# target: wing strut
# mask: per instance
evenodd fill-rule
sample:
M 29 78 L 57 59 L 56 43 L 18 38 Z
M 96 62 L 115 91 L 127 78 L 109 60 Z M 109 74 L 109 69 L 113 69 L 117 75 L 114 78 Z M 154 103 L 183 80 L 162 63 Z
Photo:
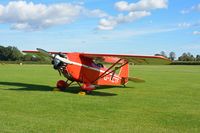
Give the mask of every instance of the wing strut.
M 93 83 L 97 81 L 99 79 L 105 76 L 106 73 L 110 70 L 118 63 L 123 59 L 120 59 L 113 64 L 102 74 L 96 79 L 91 83 Z
M 118 67 L 117 67 L 113 70 L 108 73 L 103 75 L 103 77 L 104 77 L 110 74 L 110 73 L 114 73 L 113 74 L 111 78 L 111 81 L 114 75 L 115 71 L 119 69 L 128 63 L 129 62 L 127 62 L 123 64 Z
M 112 77 L 110 78 L 113 78 L 114 74 L 115 71 L 119 69 L 128 63 L 129 62 L 127 62 L 123 64 L 118 67 L 117 67 L 113 70 L 109 72 L 108 71 L 112 69 L 115 65 L 121 61 L 123 59 L 119 59 L 118 61 L 113 64 L 102 74 L 96 79 L 91 83 L 93 83 L 97 81 L 97 80 L 106 76 L 110 74 L 111 73 L 113 73 Z

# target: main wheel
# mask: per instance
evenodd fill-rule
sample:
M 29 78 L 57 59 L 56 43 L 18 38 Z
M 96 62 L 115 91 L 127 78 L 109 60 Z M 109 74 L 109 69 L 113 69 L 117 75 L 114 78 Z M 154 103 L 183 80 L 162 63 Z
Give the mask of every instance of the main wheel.
M 56 87 L 62 91 L 64 91 L 68 86 L 68 85 L 64 80 L 61 80 L 57 81 Z

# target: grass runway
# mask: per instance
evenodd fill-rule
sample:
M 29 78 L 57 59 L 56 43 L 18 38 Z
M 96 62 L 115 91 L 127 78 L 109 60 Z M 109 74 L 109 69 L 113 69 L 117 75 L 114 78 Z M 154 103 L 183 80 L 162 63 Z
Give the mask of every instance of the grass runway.
M 96 90 L 90 95 L 82 96 L 78 95 L 79 89 L 76 85 L 73 86 L 64 92 L 53 92 L 56 81 L 64 78 L 59 76 L 57 71 L 53 70 L 51 65 L 25 65 L 21 66 L 17 65 L 0 65 L 0 133 L 91 133 L 95 132 L 102 133 L 130 133 L 134 132 L 161 133 L 174 133 L 178 132 L 183 133 L 200 133 L 200 66 L 151 66 L 139 65 L 130 68 L 130 76 L 141 77 L 147 81 L 144 83 L 135 83 L 129 82 L 126 88 L 120 87 L 103 87 Z

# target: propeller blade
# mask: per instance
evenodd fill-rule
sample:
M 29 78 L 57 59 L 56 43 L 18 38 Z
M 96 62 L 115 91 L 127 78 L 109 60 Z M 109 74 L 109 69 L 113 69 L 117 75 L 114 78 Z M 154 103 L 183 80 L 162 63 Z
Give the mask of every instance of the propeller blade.
M 56 59 L 68 64 L 72 64 L 72 62 L 66 58 L 62 57 L 58 54 L 53 55 L 44 50 L 40 48 L 37 48 L 38 51 L 44 55 L 48 56 L 54 59 Z
M 141 83 L 145 82 L 145 80 L 135 77 L 128 77 L 128 80 L 134 82 Z
M 53 55 L 44 50 L 40 48 L 37 48 L 38 51 L 42 54 L 46 56 L 48 56 L 52 58 L 53 58 Z

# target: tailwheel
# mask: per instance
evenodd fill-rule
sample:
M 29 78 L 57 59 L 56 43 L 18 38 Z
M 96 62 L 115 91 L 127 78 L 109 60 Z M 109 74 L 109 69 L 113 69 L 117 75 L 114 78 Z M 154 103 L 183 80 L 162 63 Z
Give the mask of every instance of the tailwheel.
M 63 91 L 69 86 L 68 83 L 63 80 L 59 80 L 60 81 L 57 81 L 56 87 L 60 90 L 58 91 Z
M 81 91 L 77 94 L 84 96 L 82 95 L 86 95 L 86 92 L 84 91 Z

